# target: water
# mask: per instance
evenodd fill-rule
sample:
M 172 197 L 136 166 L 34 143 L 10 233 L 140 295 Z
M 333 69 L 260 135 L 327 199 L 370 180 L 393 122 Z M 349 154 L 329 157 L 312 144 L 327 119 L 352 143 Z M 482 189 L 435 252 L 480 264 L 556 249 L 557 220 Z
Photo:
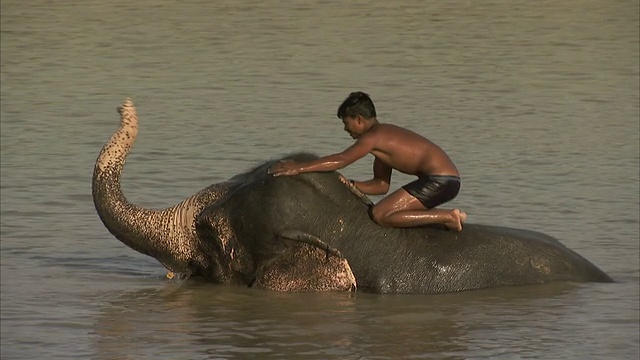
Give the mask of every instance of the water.
M 639 46 L 638 1 L 391 1 L 252 1 L 98 1 L 64 2 L 4 0 L 1 5 L 1 355 L 3 359 L 200 359 L 293 358 L 297 359 L 498 358 L 638 359 L 639 353 Z M 115 107 L 128 95 L 136 102 L 141 120 L 140 135 L 123 173 L 123 188 L 130 201 L 146 207 L 167 207 L 213 182 L 220 182 L 262 161 L 301 149 L 329 155 L 352 143 L 334 114 L 340 102 L 355 89 L 371 93 L 381 120 L 412 128 L 444 147 L 455 161 L 463 176 L 463 191 L 451 205 L 467 210 L 471 221 L 545 231 L 592 261 L 617 280 L 616 284 L 563 284 L 486 290 L 436 296 L 385 296 L 370 294 L 285 294 L 191 282 L 165 281 L 163 268 L 153 259 L 140 255 L 114 239 L 100 222 L 91 203 L 90 182 L 95 157 L 118 123 Z M 370 156 L 342 171 L 350 178 L 365 179 L 371 174 Z M 411 178 L 395 174 L 392 191 Z

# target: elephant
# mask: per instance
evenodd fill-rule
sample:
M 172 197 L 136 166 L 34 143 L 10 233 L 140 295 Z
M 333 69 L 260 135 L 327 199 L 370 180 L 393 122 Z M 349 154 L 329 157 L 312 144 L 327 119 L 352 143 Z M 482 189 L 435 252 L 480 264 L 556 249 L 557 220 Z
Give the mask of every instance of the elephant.
M 376 293 L 435 294 L 486 288 L 556 282 L 613 282 L 612 278 L 596 266 L 552 237 L 539 232 L 506 227 L 467 223 L 461 232 L 449 231 L 442 226 L 427 226 L 408 228 L 382 227 L 370 218 L 371 201 L 337 172 L 321 172 L 274 178 L 267 170 L 277 159 L 266 161 L 247 171 L 205 188 L 172 207 L 161 209 L 147 209 L 129 203 L 122 192 L 120 180 L 126 158 L 137 136 L 139 115 L 129 98 L 119 107 L 120 125 L 99 153 L 95 165 L 92 182 L 93 201 L 98 214 L 107 229 L 119 240 L 133 249 L 156 259 L 171 273 L 186 278 L 200 278 L 217 284 L 231 284 L 280 291 L 360 291 Z M 303 161 L 318 158 L 311 153 L 295 153 L 283 158 Z

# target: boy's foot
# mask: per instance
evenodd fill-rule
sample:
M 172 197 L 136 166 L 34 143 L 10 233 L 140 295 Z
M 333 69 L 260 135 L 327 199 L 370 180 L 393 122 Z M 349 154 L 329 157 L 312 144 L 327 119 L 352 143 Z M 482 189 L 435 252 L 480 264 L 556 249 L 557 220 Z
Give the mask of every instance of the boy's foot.
M 458 231 L 458 232 L 462 230 L 462 223 L 466 220 L 467 216 L 465 212 L 462 212 L 458 209 L 452 209 L 451 212 L 452 220 L 444 224 L 449 230 Z

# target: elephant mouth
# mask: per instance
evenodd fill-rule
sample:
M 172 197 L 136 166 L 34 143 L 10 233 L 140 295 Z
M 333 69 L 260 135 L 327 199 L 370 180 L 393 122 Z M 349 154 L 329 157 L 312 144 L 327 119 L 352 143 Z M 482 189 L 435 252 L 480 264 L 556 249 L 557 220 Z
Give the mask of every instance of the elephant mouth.
M 167 270 L 167 274 L 165 275 L 166 279 L 171 280 L 182 281 L 187 279 L 191 277 L 191 274 L 187 272 L 179 272 L 177 273 L 170 270 Z

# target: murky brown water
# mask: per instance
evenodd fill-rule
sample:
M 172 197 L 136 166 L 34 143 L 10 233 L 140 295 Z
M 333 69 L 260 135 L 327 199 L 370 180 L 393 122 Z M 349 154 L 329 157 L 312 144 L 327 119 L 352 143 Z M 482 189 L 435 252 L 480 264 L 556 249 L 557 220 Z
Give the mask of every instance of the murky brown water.
M 1 333 L 1 359 L 195 359 L 292 358 L 296 359 L 499 358 L 637 359 L 639 354 L 639 47 L 638 1 L 520 1 L 446 2 L 407 0 L 285 2 L 281 1 L 99 1 L 65 2 L 3 0 L 1 6 Z M 466 209 L 472 222 L 497 224 L 543 231 L 558 238 L 619 280 L 614 284 L 567 284 L 487 290 L 438 296 L 384 296 L 368 294 L 284 294 L 195 283 L 162 281 L 163 268 L 153 259 L 142 256 L 115 240 L 101 224 L 91 203 L 90 180 L 97 152 L 119 123 L 115 108 L 128 95 L 136 102 L 141 118 L 140 135 L 123 175 L 124 190 L 131 201 L 149 207 L 165 207 L 212 183 L 221 181 L 264 160 L 301 149 L 328 155 L 352 143 L 333 114 L 340 102 L 351 90 L 367 90 L 376 102 L 380 119 L 412 128 L 445 147 L 461 170 L 464 183 L 460 196 L 451 204 Z M 365 179 L 371 172 L 369 158 L 344 170 L 349 177 Z M 410 179 L 396 174 L 394 189 Z

